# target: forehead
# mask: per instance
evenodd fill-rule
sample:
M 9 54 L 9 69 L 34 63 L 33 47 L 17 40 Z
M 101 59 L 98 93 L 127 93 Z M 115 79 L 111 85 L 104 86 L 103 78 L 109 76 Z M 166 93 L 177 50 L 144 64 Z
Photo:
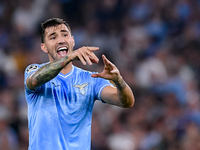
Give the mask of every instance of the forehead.
M 45 33 L 47 36 L 53 33 L 58 32 L 64 32 L 65 31 L 70 33 L 70 32 L 66 25 L 65 24 L 61 24 L 59 25 L 48 27 L 45 29 Z

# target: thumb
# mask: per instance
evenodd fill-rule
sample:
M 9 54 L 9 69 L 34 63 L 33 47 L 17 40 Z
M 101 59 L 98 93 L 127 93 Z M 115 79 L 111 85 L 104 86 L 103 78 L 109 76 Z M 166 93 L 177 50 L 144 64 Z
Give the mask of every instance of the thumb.
M 100 74 L 96 73 L 98 74 L 91 74 L 91 77 L 98 78 L 96 77 L 101 77 Z
M 116 69 L 114 69 L 109 72 L 113 73 L 117 73 L 119 71 Z

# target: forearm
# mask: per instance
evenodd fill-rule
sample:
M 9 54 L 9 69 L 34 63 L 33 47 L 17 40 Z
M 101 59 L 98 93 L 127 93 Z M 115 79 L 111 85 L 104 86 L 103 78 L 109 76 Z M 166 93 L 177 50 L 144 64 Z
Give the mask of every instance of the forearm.
M 30 89 L 34 89 L 49 81 L 58 75 L 58 74 L 71 60 L 67 57 L 69 56 L 66 56 L 56 61 L 49 63 L 45 65 L 40 68 L 30 76 L 27 80 L 27 85 Z
M 134 97 L 132 91 L 125 81 L 124 81 L 122 77 L 120 77 L 119 80 L 115 81 L 114 82 L 116 86 L 117 90 L 118 97 L 120 102 L 123 108 L 124 107 L 132 107 L 134 104 Z

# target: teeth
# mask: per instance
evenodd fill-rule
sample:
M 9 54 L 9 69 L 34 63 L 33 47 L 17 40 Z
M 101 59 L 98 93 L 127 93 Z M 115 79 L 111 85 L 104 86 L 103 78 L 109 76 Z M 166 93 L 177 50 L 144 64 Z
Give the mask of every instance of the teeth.
M 58 51 L 65 50 L 68 48 L 66 47 L 62 47 L 58 49 Z

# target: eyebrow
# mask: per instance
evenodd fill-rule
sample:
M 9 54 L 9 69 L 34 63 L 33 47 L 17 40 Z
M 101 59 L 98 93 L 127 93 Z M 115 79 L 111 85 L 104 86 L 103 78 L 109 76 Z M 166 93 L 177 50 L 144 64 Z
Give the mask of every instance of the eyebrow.
M 47 36 L 49 37 L 57 33 L 54 32 L 49 35 Z
M 66 30 L 62 30 L 59 32 L 68 32 L 68 33 L 70 32 Z
M 48 37 L 52 36 L 56 34 L 54 31 L 53 33 L 51 33 Z M 65 32 L 69 33 L 70 32 L 66 30 L 62 30 L 59 32 Z

